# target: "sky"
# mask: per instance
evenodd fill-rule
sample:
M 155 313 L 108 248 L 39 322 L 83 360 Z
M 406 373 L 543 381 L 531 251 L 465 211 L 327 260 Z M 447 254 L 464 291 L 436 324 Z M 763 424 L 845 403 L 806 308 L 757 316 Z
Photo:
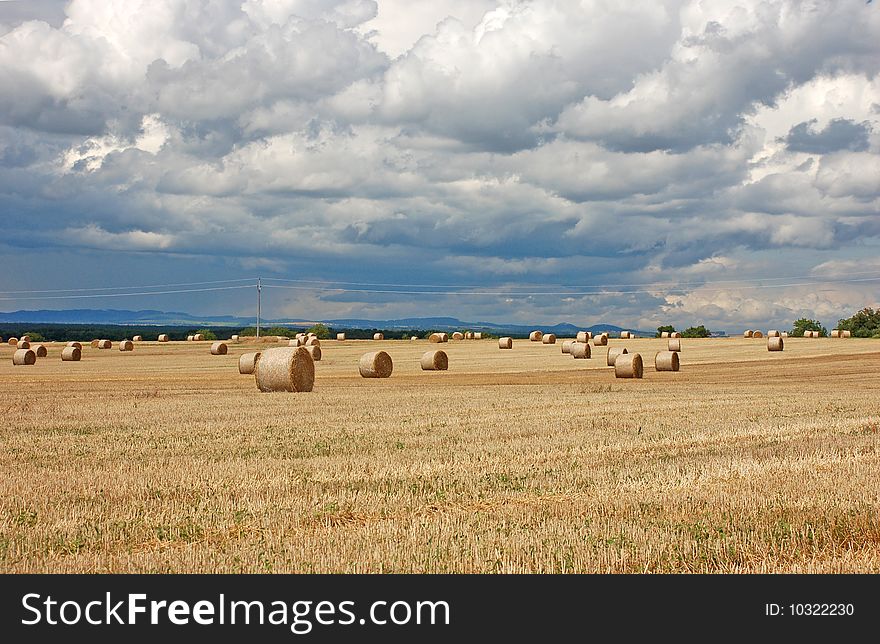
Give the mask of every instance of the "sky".
M 704 324 L 710 329 L 785 328 L 802 315 L 830 325 L 864 307 L 880 304 L 880 5 L 859 0 L 833 2 L 708 0 L 671 2 L 427 0 L 0 0 L 0 291 L 0 310 L 84 308 L 156 309 L 205 314 L 253 315 L 256 296 L 252 288 L 127 296 L 144 286 L 215 281 L 217 289 L 264 277 L 263 312 L 266 317 L 315 320 L 451 315 L 467 321 L 607 323 L 639 329 Z M 195 286 L 151 289 L 195 291 Z

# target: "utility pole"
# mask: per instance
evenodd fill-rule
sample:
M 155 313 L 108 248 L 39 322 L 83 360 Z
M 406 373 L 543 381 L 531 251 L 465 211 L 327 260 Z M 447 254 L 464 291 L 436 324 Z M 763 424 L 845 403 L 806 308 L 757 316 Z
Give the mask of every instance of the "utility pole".
M 258 340 L 260 336 L 261 309 L 261 278 L 258 278 L 257 285 L 257 291 L 258 297 L 257 308 L 256 331 L 256 336 Z

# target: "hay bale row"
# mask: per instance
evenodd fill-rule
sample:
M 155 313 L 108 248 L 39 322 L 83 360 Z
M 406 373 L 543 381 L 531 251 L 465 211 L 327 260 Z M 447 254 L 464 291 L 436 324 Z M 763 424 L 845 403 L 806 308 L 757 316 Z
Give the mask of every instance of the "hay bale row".
M 535 330 L 529 333 L 529 340 L 533 342 L 541 342 L 543 337 L 543 333 L 539 330 Z
M 616 378 L 642 378 L 643 374 L 643 365 L 641 356 L 638 353 L 630 354 L 623 353 L 618 355 L 613 364 Z
M 575 359 L 587 359 L 591 358 L 591 349 L 589 343 L 585 342 L 575 342 L 571 344 L 569 354 Z
M 655 356 L 655 371 L 679 371 L 680 365 L 680 361 L 678 352 L 670 351 L 660 351 Z
M 211 346 L 210 351 L 211 355 L 226 355 L 228 352 L 228 346 L 223 342 L 214 342 Z
M 365 378 L 385 378 L 390 377 L 393 369 L 393 362 L 389 354 L 384 351 L 378 351 L 363 355 L 360 359 L 358 367 L 361 376 Z
M 248 375 L 254 373 L 257 363 L 261 356 L 261 352 L 249 352 L 241 355 L 239 359 L 239 373 Z
M 555 335 L 555 334 L 550 333 L 552 334 L 547 334 L 542 336 L 541 341 L 544 344 L 555 344 L 557 339 Z
M 62 351 L 61 356 L 61 360 L 65 362 L 68 361 L 81 361 L 82 350 L 81 346 L 66 346 Z M 79 344 L 78 342 L 73 344 Z
M 282 347 L 269 349 L 261 353 L 255 361 L 254 373 L 256 385 L 261 392 L 312 392 L 315 376 L 314 361 L 308 351 L 303 347 Z
M 780 336 L 772 336 L 767 339 L 768 340 L 767 345 L 768 351 L 783 351 L 784 347 L 784 339 Z
M 448 356 L 443 350 L 436 350 L 434 351 L 429 351 L 423 354 L 420 360 L 420 365 L 422 370 L 448 370 Z
M 499 349 L 512 349 L 513 342 L 511 337 L 500 337 L 498 343 Z
M 606 357 L 606 366 L 614 366 L 617 357 L 628 353 L 628 350 L 624 347 L 613 347 L 608 349 Z
M 37 357 L 34 351 L 30 349 L 16 349 L 13 355 L 13 365 L 21 366 L 30 365 L 35 365 Z

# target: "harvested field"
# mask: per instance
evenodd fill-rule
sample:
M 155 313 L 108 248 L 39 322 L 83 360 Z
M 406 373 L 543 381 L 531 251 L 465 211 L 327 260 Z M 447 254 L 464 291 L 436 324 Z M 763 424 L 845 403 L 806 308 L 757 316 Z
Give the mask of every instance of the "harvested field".
M 0 346 L 0 379 L 8 391 L 28 394 L 8 397 L 0 437 L 0 571 L 15 572 L 880 572 L 880 341 L 787 338 L 784 352 L 767 352 L 766 343 L 747 339 L 687 339 L 678 373 L 656 373 L 652 356 L 666 348 L 667 339 L 627 339 L 628 351 L 646 356 L 643 379 L 617 380 L 603 359 L 573 360 L 556 347 L 520 340 L 513 351 L 499 351 L 496 341 L 445 344 L 453 371 L 422 372 L 419 359 L 434 346 L 427 341 L 323 341 L 313 392 L 262 394 L 251 377 L 237 373 L 240 354 L 267 348 L 243 338 L 224 356 L 211 356 L 200 343 L 143 341 L 132 355 L 83 347 L 81 362 L 61 362 L 62 345 L 47 345 L 49 356 L 26 368 L 12 366 L 13 346 Z M 395 371 L 390 379 L 360 378 L 357 359 L 379 349 L 392 355 Z

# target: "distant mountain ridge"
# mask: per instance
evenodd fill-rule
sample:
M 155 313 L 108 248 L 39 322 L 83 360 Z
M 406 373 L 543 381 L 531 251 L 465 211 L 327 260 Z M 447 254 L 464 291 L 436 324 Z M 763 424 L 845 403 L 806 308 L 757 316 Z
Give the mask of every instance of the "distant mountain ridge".
M 612 333 L 627 330 L 643 335 L 654 333 L 602 323 L 591 325 L 577 326 L 567 322 L 552 324 L 524 324 L 462 321 L 453 317 L 413 317 L 387 320 L 373 320 L 356 318 L 312 320 L 267 319 L 261 321 L 262 326 L 307 326 L 319 322 L 335 328 L 401 330 L 425 330 L 452 331 L 464 329 L 499 334 L 503 333 L 524 334 L 536 329 L 562 336 L 571 336 L 581 330 Z M 168 312 L 156 310 L 71 309 L 67 310 L 23 310 L 11 312 L 0 312 L 0 323 L 91 324 L 158 326 L 167 325 L 254 326 L 255 318 L 233 316 L 201 316 L 180 312 Z

